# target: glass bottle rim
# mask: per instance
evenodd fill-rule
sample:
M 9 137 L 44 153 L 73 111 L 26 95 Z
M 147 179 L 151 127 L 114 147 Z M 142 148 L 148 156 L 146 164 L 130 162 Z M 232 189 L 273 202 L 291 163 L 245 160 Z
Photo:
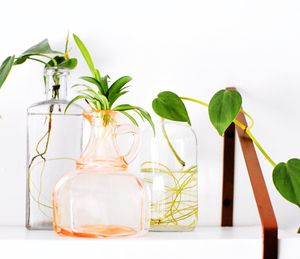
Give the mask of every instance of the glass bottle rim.
M 45 67 L 44 70 L 44 75 L 47 76 L 51 76 L 55 74 L 68 75 L 70 74 L 70 69 L 62 67 L 56 66 L 52 67 Z

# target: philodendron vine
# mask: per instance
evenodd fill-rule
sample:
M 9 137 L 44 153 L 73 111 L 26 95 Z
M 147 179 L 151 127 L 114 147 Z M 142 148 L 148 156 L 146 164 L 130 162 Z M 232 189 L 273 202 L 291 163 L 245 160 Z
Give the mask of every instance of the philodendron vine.
M 72 69 L 76 68 L 77 62 L 77 58 L 69 58 L 68 41 L 68 35 L 67 37 L 65 46 L 65 50 L 64 52 L 53 50 L 50 46 L 48 40 L 46 39 L 31 47 L 17 57 L 14 55 L 7 57 L 3 62 L 0 68 L 0 88 L 1 88 L 9 74 L 13 66 L 19 65 L 24 63 L 28 60 L 35 61 L 44 64 L 45 67 L 56 67 Z
M 154 124 L 151 117 L 149 113 L 141 107 L 128 104 L 121 104 L 114 106 L 115 102 L 122 96 L 128 92 L 126 89 L 130 86 L 126 85 L 133 79 L 128 76 L 124 76 L 120 78 L 111 84 L 108 83 L 110 78 L 108 75 L 102 76 L 99 71 L 95 66 L 90 54 L 84 44 L 81 40 L 77 35 L 73 34 L 74 39 L 91 72 L 92 76 L 82 76 L 81 79 L 86 83 L 80 83 L 73 86 L 74 87 L 81 87 L 82 90 L 78 90 L 78 95 L 70 101 L 65 110 L 65 111 L 75 102 L 81 99 L 85 100 L 85 101 L 92 110 L 109 110 L 118 111 L 124 115 L 134 124 L 138 126 L 136 119 L 127 111 L 132 111 L 136 113 L 142 120 L 147 120 L 155 132 Z M 104 124 L 109 121 L 108 117 L 107 120 L 103 120 Z
M 154 194 L 158 190 L 153 189 L 153 195 L 157 198 L 151 200 L 151 207 L 152 213 L 150 222 L 152 229 L 157 230 L 166 229 L 171 230 L 194 229 L 197 223 L 198 214 L 197 189 L 197 164 L 191 164 L 192 158 L 188 162 L 184 152 L 177 152 L 174 140 L 169 136 L 168 131 L 173 125 L 168 128 L 166 127 L 164 119 L 176 121 L 183 121 L 191 125 L 187 111 L 183 102 L 178 96 L 170 92 L 165 92 L 152 102 L 154 110 L 159 110 L 160 114 L 163 119 L 161 122 L 160 127 L 156 127 L 156 130 L 161 132 L 165 142 L 176 159 L 177 163 L 170 162 L 163 156 L 156 154 L 153 160 L 149 161 L 144 161 L 141 165 L 141 172 L 144 173 L 144 181 L 152 186 L 155 186 L 156 179 L 163 179 L 163 188 L 164 196 Z M 168 153 L 168 150 L 164 150 L 163 153 Z
M 300 207 L 300 159 L 296 158 L 292 158 L 286 162 L 275 163 L 262 147 L 251 131 L 253 124 L 253 119 L 248 113 L 243 110 L 242 105 L 242 98 L 238 91 L 234 89 L 228 89 L 224 90 L 221 90 L 214 94 L 209 103 L 204 102 L 193 98 L 185 97 L 180 97 L 174 93 L 169 91 L 161 92 L 153 102 L 153 109 L 159 116 L 170 120 L 186 122 L 191 124 L 188 114 L 182 100 L 194 102 L 204 106 L 208 108 L 209 116 L 211 122 L 221 137 L 232 122 L 233 123 L 244 130 L 264 156 L 273 167 L 273 182 L 276 188 L 285 199 Z M 239 112 L 244 113 L 250 120 L 252 124 L 248 127 L 236 119 Z M 299 227 L 298 233 L 300 233 L 300 229 Z

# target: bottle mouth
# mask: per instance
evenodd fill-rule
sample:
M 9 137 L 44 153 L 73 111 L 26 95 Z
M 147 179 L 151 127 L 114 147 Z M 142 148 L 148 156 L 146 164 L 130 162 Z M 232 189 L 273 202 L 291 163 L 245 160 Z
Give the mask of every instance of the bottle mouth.
M 103 125 L 105 126 L 109 124 L 110 122 L 114 122 L 116 120 L 118 112 L 117 111 L 109 110 L 91 110 L 89 111 L 84 111 L 83 114 L 84 118 L 88 120 L 91 123 L 97 120 L 103 121 Z
M 68 75 L 70 74 L 70 70 L 67 68 L 56 66 L 52 67 L 46 67 L 44 70 L 44 74 L 45 76 L 49 76 L 58 75 L 58 76 L 63 75 Z

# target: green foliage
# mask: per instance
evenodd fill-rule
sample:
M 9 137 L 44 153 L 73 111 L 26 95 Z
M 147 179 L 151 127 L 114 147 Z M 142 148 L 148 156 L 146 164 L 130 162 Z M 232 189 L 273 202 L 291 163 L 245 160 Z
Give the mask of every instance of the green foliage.
M 10 72 L 13 65 L 20 65 L 27 61 L 27 60 L 31 60 L 36 61 L 42 63 L 47 67 L 60 67 L 64 68 L 73 69 L 77 66 L 77 59 L 68 57 L 67 49 L 68 45 L 68 38 L 67 36 L 65 48 L 65 52 L 60 52 L 52 49 L 49 44 L 48 40 L 46 39 L 31 47 L 21 54 L 19 57 L 15 58 L 15 56 L 11 56 L 5 59 L 0 68 L 0 87 L 2 86 Z
M 73 37 L 78 47 L 81 52 L 81 53 L 85 60 L 93 76 L 98 80 L 100 79 L 100 74 L 98 78 L 98 74 L 93 62 L 93 61 L 89 52 L 84 44 L 81 40 L 77 35 L 73 34 Z
M 45 65 L 48 67 L 53 67 L 55 66 L 63 68 L 67 68 L 71 70 L 75 68 L 77 65 L 77 59 L 75 58 L 66 59 L 64 56 L 55 56 Z M 55 63 L 54 64 L 54 59 L 57 62 Z
M 124 90 L 130 86 L 126 85 L 133 79 L 129 76 L 124 76 L 118 79 L 114 82 L 110 84 L 110 77 L 106 75 L 102 77 L 99 71 L 95 66 L 91 56 L 87 48 L 82 41 L 77 35 L 73 34 L 74 39 L 91 72 L 92 76 L 85 76 L 79 77 L 86 83 L 77 84 L 72 87 L 79 87 L 82 89 L 78 90 L 78 95 L 70 101 L 65 110 L 65 113 L 71 105 L 79 100 L 84 99 L 91 109 L 96 110 L 111 110 L 118 111 L 128 118 L 133 124 L 138 125 L 136 120 L 129 112 L 133 112 L 139 116 L 143 120 L 145 119 L 151 126 L 155 133 L 155 130 L 153 122 L 151 117 L 149 113 L 140 107 L 127 104 L 122 104 L 114 107 L 115 102 L 122 96 L 128 92 Z
M 284 198 L 300 207 L 300 159 L 294 158 L 289 160 L 285 163 L 280 163 L 274 168 L 273 173 L 273 182 L 275 186 L 279 192 Z
M 44 40 L 33 46 L 28 49 L 20 55 L 20 57 L 25 56 L 40 54 L 52 54 L 59 53 L 58 51 L 52 50 L 48 41 L 48 39 L 44 39 Z
M 7 77 L 14 63 L 15 56 L 14 58 L 14 56 L 10 56 L 6 58 L 3 62 L 0 68 L 0 88 L 1 88 Z
M 210 101 L 208 109 L 209 113 L 210 120 L 213 125 L 221 136 L 223 135 L 225 131 L 234 120 L 241 109 L 242 99 L 241 95 L 235 90 L 220 90 L 214 95 Z
M 172 92 L 168 91 L 165 91 L 158 94 L 157 98 L 154 99 L 152 103 L 153 110 L 154 110 L 156 114 L 163 118 L 175 121 L 187 122 L 190 126 L 191 124 L 190 120 L 185 106 L 179 96 Z

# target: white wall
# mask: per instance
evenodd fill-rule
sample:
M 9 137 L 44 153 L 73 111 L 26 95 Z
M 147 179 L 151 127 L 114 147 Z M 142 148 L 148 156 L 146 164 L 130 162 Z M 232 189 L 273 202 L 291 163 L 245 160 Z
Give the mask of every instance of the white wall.
M 77 33 L 87 44 L 95 59 L 95 63 L 105 73 L 109 73 L 113 79 L 129 73 L 134 79 L 132 93 L 123 99 L 150 109 L 152 99 L 159 91 L 167 89 L 172 90 L 180 94 L 208 101 L 214 92 L 226 86 L 237 86 L 244 97 L 244 107 L 257 120 L 253 132 L 276 161 L 284 161 L 291 157 L 300 157 L 299 116 L 300 104 L 298 100 L 300 95 L 300 2 L 289 0 L 259 0 L 243 1 L 239 0 L 181 1 L 172 0 L 168 1 L 157 0 L 145 1 L 138 0 L 82 1 L 64 1 L 60 0 L 42 1 L 27 0 L 23 1 L 9 0 L 1 3 L 0 18 L 1 29 L 0 60 L 11 54 L 20 53 L 33 44 L 47 37 L 55 48 L 63 48 L 64 38 L 68 30 Z M 15 67 L 5 85 L 0 91 L 0 113 L 2 117 L 0 121 L 0 224 L 23 224 L 25 211 L 25 175 L 26 107 L 43 98 L 42 69 L 39 64 L 29 63 L 19 67 Z M 220 217 L 221 166 L 222 158 L 222 140 L 211 126 L 205 109 L 192 104 L 187 104 L 198 136 L 199 143 L 200 225 L 218 225 Z M 259 221 L 245 168 L 239 146 L 237 150 L 236 203 L 235 223 L 240 224 L 255 224 Z M 262 166 L 280 226 L 297 226 L 300 222 L 300 209 L 284 200 L 276 191 L 271 180 L 272 167 L 260 156 Z M 72 83 L 80 74 L 89 73 L 84 63 L 80 62 L 78 69 L 72 76 Z M 72 53 L 79 54 L 74 45 Z

